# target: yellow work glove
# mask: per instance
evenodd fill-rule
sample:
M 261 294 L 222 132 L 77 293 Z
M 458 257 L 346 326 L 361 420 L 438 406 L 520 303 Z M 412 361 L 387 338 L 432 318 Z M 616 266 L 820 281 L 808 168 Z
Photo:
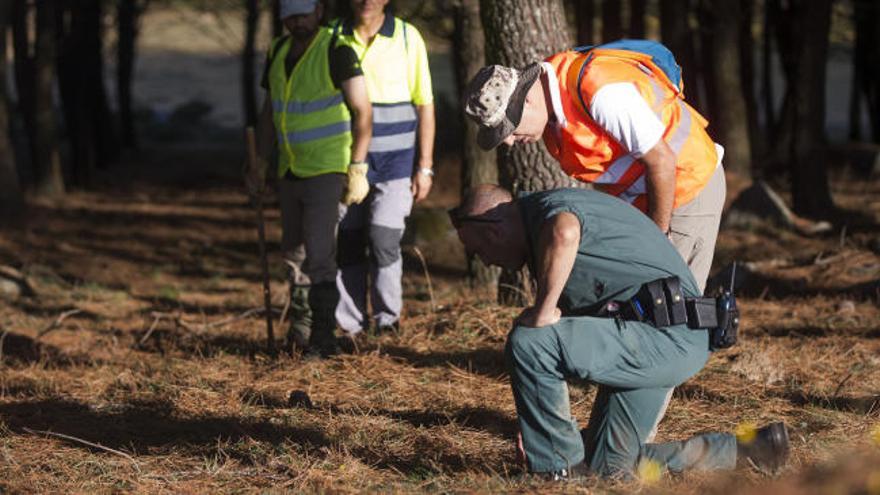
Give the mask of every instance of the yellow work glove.
M 346 192 L 343 199 L 344 205 L 359 204 L 364 200 L 369 192 L 369 184 L 367 180 L 368 164 L 365 162 L 354 162 L 349 165 L 347 177 L 347 183 Z

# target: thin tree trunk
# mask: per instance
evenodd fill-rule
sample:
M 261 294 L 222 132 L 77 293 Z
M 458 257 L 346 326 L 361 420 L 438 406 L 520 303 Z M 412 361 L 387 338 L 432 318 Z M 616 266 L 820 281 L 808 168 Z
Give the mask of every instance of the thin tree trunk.
M 280 18 L 280 0 L 270 0 L 272 20 L 272 34 L 273 38 L 281 37 L 284 33 L 284 28 Z
M 851 135 L 855 137 L 861 137 L 861 101 L 863 97 L 868 110 L 869 120 L 871 126 L 871 136 L 874 142 L 880 143 L 880 65 L 880 54 L 877 47 L 880 42 L 880 6 L 876 1 L 866 0 L 856 0 L 854 9 L 856 32 L 856 38 L 854 50 L 854 83 L 851 107 Z
M 103 74 L 101 4 L 100 0 L 73 0 L 64 4 L 64 9 L 56 13 L 61 52 L 58 57 L 58 74 L 67 132 L 71 148 L 71 162 L 74 179 L 77 185 L 88 188 L 93 182 L 96 169 L 105 169 L 118 155 L 118 144 L 103 82 Z
M 704 17 L 708 22 L 705 30 L 712 33 L 711 52 L 706 55 L 712 63 L 710 67 L 710 79 L 714 84 L 709 93 L 715 97 L 710 106 L 714 111 L 713 118 L 710 122 L 717 140 L 725 147 L 725 168 L 748 178 L 751 166 L 750 146 L 747 111 L 742 82 L 743 72 L 740 66 L 741 53 L 739 40 L 741 16 L 740 0 L 714 0 L 710 9 L 704 9 Z
M 594 0 L 574 0 L 575 6 L 575 18 L 577 33 L 576 32 L 577 45 L 582 46 L 590 46 L 595 44 L 594 33 L 594 27 L 595 5 Z
M 2 56 L 0 60 L 0 223 L 5 223 L 19 216 L 24 203 L 16 164 L 14 150 L 9 135 L 10 128 L 9 109 L 7 98 L 7 70 L 6 57 Z M 0 54 L 5 54 L 7 38 L 5 35 L 10 24 L 12 12 L 12 0 L 0 0 L 0 33 L 4 34 L 0 39 Z
M 520 68 L 530 63 L 537 62 L 557 52 L 571 46 L 560 0 L 481 0 L 480 9 L 486 41 L 486 52 L 487 62 Z M 498 152 L 500 181 L 502 185 L 515 191 L 533 191 L 557 188 L 572 185 L 573 181 L 563 174 L 559 165 L 540 143 L 518 145 L 512 148 L 502 145 Z M 499 284 L 499 299 L 503 302 L 524 304 L 519 290 L 507 290 Z
M 711 0 L 698 0 L 697 13 L 698 21 L 697 36 L 699 46 L 698 57 L 699 65 L 698 70 L 703 80 L 704 95 L 702 113 L 709 121 L 711 133 L 717 127 L 718 117 L 718 112 L 727 110 L 719 107 L 719 99 L 717 94 L 719 90 L 726 91 L 726 89 L 720 82 L 715 80 L 716 76 L 714 68 L 716 64 L 715 53 L 715 2 Z
M 133 118 L 132 103 L 132 86 L 136 49 L 136 41 L 138 33 L 138 19 L 142 9 L 138 4 L 138 0 L 118 0 L 117 7 L 117 29 L 118 35 L 117 58 L 117 93 L 121 134 L 121 143 L 123 147 L 131 149 L 138 147 Z
M 602 42 L 605 43 L 623 38 L 623 28 L 621 8 L 621 0 L 602 0 L 601 6 L 602 12 Z
M 773 134 L 777 128 L 775 106 L 775 97 L 773 81 L 773 58 L 772 60 L 775 23 L 775 14 L 777 7 L 775 0 L 765 0 L 764 7 L 762 55 L 762 92 L 765 134 L 769 142 L 776 142 Z M 762 176 L 765 171 L 761 170 Z
M 485 40 L 480 19 L 479 0 L 459 0 L 454 4 L 453 11 L 455 26 L 453 40 L 456 74 L 459 92 L 462 93 L 468 82 L 485 63 Z M 498 171 L 494 153 L 482 150 L 477 143 L 477 125 L 469 119 L 462 116 L 463 126 L 462 183 L 462 197 L 476 185 L 487 183 L 498 184 Z M 468 271 L 471 284 L 484 287 L 496 285 L 498 276 L 498 270 L 487 266 L 474 256 L 468 258 Z
M 784 154 L 784 162 L 789 169 L 794 211 L 802 215 L 817 218 L 826 218 L 833 213 L 834 208 L 829 188 L 824 154 L 825 92 L 825 82 L 831 11 L 831 0 L 789 0 L 783 8 L 778 25 L 783 36 L 780 41 L 781 53 L 786 74 L 787 86 L 780 131 L 777 135 Z
M 36 39 L 34 48 L 33 71 L 33 99 L 31 106 L 33 113 L 33 154 L 32 158 L 36 172 L 36 182 L 35 189 L 37 194 L 50 196 L 64 194 L 65 186 L 58 144 L 58 138 L 56 128 L 56 113 L 54 109 L 53 86 L 55 79 L 55 4 L 54 0 L 37 0 L 36 5 Z
M 705 110 L 699 86 L 699 68 L 697 64 L 695 46 L 695 34 L 688 21 L 692 8 L 689 0 L 660 0 L 660 18 L 661 38 L 663 42 L 673 53 L 678 63 L 682 68 L 685 92 L 688 102 L 701 113 Z
M 646 29 L 645 25 L 646 7 L 647 1 L 645 0 L 631 0 L 630 5 L 630 20 L 628 37 L 638 39 L 645 38 Z
M 745 106 L 750 147 L 749 152 L 751 158 L 750 171 L 753 175 L 758 157 L 763 153 L 764 145 L 763 139 L 764 135 L 759 125 L 759 112 L 755 84 L 755 59 L 754 54 L 755 46 L 752 28 L 755 9 L 755 0 L 739 0 L 742 6 L 739 38 L 740 54 L 740 78 Z
M 242 56 L 242 98 L 244 106 L 244 112 L 246 125 L 251 126 L 256 125 L 257 115 L 257 101 L 255 77 L 256 72 L 255 67 L 255 40 L 257 33 L 259 18 L 259 5 L 258 0 L 245 0 L 247 14 L 245 24 L 245 41 Z

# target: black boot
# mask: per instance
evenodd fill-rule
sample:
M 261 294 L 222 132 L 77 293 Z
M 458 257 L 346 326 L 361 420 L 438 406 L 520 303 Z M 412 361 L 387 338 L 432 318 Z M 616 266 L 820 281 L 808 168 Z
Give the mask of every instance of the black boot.
M 335 282 L 324 282 L 313 284 L 309 293 L 309 304 L 312 314 L 312 323 L 307 358 L 326 358 L 339 353 L 339 348 L 336 342 L 335 333 L 336 327 L 335 310 L 340 298 Z
M 566 469 L 562 469 L 550 472 L 542 473 L 542 477 L 547 481 L 574 481 L 582 479 L 586 477 L 590 474 L 589 469 L 584 460 Z
M 761 471 L 772 473 L 782 468 L 785 464 L 790 450 L 788 433 L 785 424 L 781 422 L 775 422 L 756 430 L 753 439 L 737 439 L 737 467 L 752 466 Z
M 290 300 L 289 321 L 290 323 L 288 328 L 285 349 L 291 354 L 298 349 L 305 349 L 308 345 L 311 333 L 312 319 L 312 314 L 309 303 L 309 285 L 297 285 L 291 284 L 290 289 Z

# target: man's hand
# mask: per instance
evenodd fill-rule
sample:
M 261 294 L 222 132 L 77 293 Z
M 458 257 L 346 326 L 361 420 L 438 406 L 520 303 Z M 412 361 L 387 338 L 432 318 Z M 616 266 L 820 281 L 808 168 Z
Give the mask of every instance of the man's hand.
M 430 191 L 432 186 L 433 180 L 432 174 L 425 173 L 422 170 L 426 168 L 430 171 L 430 168 L 422 167 L 413 176 L 411 188 L 415 203 L 420 202 L 426 198 Z
M 515 324 L 521 326 L 536 328 L 547 326 L 557 323 L 561 317 L 561 312 L 559 308 L 555 307 L 548 311 L 543 311 L 536 306 L 532 306 L 523 310 L 521 314 L 515 319 Z
M 245 164 L 243 168 L 244 182 L 249 195 L 254 196 L 261 195 L 265 189 L 266 172 L 268 165 L 266 161 L 258 156 L 256 164 Z
M 353 163 L 349 165 L 347 177 L 347 183 L 346 192 L 343 199 L 344 205 L 359 204 L 368 196 L 370 186 L 367 179 L 368 163 Z

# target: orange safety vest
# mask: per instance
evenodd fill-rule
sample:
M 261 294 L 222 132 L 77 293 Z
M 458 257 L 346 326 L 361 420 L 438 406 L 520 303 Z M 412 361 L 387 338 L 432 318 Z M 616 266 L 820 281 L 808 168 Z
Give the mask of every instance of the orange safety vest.
M 594 49 L 586 53 L 571 51 L 556 54 L 546 60 L 554 69 L 559 83 L 561 100 L 566 122 L 565 126 L 548 125 L 543 137 L 548 150 L 560 163 L 565 173 L 578 180 L 595 184 L 598 189 L 626 200 L 643 211 L 647 211 L 645 172 L 643 164 L 636 159 L 590 117 L 588 109 L 594 95 L 606 84 L 625 82 L 633 83 L 665 127 L 663 138 L 676 155 L 676 183 L 674 208 L 688 203 L 702 190 L 712 176 L 718 161 L 718 154 L 714 143 L 705 130 L 708 123 L 699 113 L 684 101 L 682 93 L 651 60 L 650 56 L 634 51 L 610 49 Z

